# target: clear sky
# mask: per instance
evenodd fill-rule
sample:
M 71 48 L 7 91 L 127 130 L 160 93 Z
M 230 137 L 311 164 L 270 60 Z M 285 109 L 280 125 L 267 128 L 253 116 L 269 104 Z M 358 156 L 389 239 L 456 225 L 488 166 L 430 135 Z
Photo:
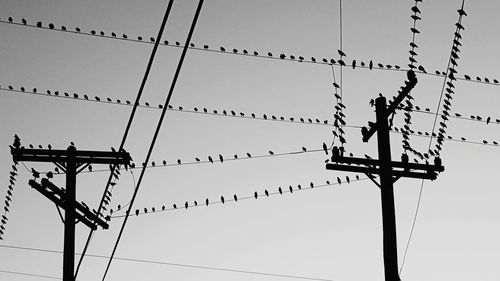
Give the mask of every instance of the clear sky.
M 142 214 L 130 217 L 106 280 L 198 280 L 265 281 L 298 280 L 293 278 L 172 265 L 187 265 L 339 281 L 384 280 L 380 191 L 370 180 L 355 181 L 355 174 L 326 170 L 322 143 L 332 144 L 332 125 L 309 124 L 307 119 L 333 122 L 336 102 L 334 83 L 341 84 L 347 125 L 357 128 L 346 127 L 347 150 L 362 158 L 365 153 L 376 159 L 376 138 L 363 144 L 359 128 L 376 118 L 368 101 L 381 93 L 391 98 L 403 84 L 407 73 L 393 70 L 395 65 L 408 69 L 414 1 L 385 0 L 373 1 L 350 0 L 342 2 L 342 22 L 339 1 L 313 0 L 205 0 L 192 41 L 198 49 L 208 44 L 208 51 L 190 48 L 170 103 L 177 110 L 168 110 L 152 158 L 157 167 L 148 169 L 133 207 Z M 119 146 L 132 107 L 125 104 L 135 99 L 152 49 L 149 39 L 157 34 L 168 1 L 98 0 L 77 1 L 59 0 L 0 0 L 0 160 L 0 196 L 6 195 L 12 158 L 8 147 L 17 133 L 23 144 L 64 149 L 73 141 L 78 149 L 105 150 Z M 443 144 L 442 159 L 446 170 L 434 182 L 424 181 L 417 220 L 401 276 L 402 280 L 499 280 L 500 214 L 497 160 L 500 156 L 500 148 L 492 143 L 500 140 L 499 86 L 500 74 L 496 62 L 500 60 L 498 32 L 500 1 L 466 1 L 462 35 L 451 114 L 460 113 L 464 118 L 449 118 L 447 133 L 453 138 Z M 61 278 L 62 272 L 63 225 L 54 205 L 27 184 L 32 174 L 20 165 L 4 236 L 0 243 L 0 280 L 42 280 L 47 278 L 14 274 L 7 271 Z M 436 113 L 445 77 L 429 75 L 447 68 L 461 0 L 443 0 L 418 3 L 422 20 L 417 22 L 417 66 L 422 65 L 429 74 L 417 72 L 418 83 L 412 93 L 415 105 Z M 125 146 L 138 166 L 143 162 L 161 111 L 156 106 L 164 103 L 182 48 L 161 45 L 159 49 L 141 101 L 151 106 L 139 108 Z M 421 189 L 421 180 L 401 178 L 395 185 L 399 264 L 401 266 Z M 78 281 L 101 280 L 108 259 L 95 256 L 109 256 L 124 217 L 112 218 L 109 230 L 97 230 L 79 274 Z M 176 0 L 162 38 L 172 44 L 184 42 L 197 4 L 196 0 Z M 77 177 L 77 198 L 96 209 L 103 191 L 109 172 L 85 172 Z M 113 217 L 125 213 L 116 209 L 128 203 L 140 170 L 123 171 L 108 208 L 114 210 Z M 431 132 L 435 115 L 413 112 L 412 131 Z M 76 252 L 81 252 L 89 230 L 83 224 L 77 224 Z M 341 41 L 347 67 L 340 68 L 322 63 L 323 58 L 338 60 Z M 393 159 L 399 159 L 402 152 L 400 133 L 391 134 Z M 430 138 L 410 136 L 415 149 L 426 152 Z M 28 169 L 53 170 L 53 164 L 24 163 Z M 246 114 L 244 119 L 223 115 L 223 110 Z M 376 65 L 372 71 L 358 66 L 371 60 Z M 273 121 L 271 116 L 293 118 L 296 122 Z M 227 202 L 204 206 L 205 198 L 217 203 L 223 195 Z M 64 186 L 64 176 L 57 174 L 52 182 Z M 395 126 L 403 125 L 403 113 L 397 112 Z M 10 246 L 57 251 L 49 252 L 14 249 Z M 209 156 L 217 160 L 221 154 L 225 162 L 206 163 Z M 110 38 L 113 31 L 120 39 L 124 33 L 130 41 Z M 162 208 L 171 209 L 176 203 L 178 210 L 151 213 Z M 54 23 L 54 30 L 35 27 L 40 20 L 45 28 Z M 184 163 L 196 162 L 196 157 L 203 163 L 176 165 L 177 159 Z M 286 60 L 268 58 L 268 51 L 275 58 L 284 53 Z M 108 167 L 94 165 L 94 170 L 104 170 Z M 318 188 L 306 189 L 312 181 Z M 308 62 L 297 62 L 300 55 Z M 161 168 L 163 159 L 170 165 Z M 234 203 L 233 193 L 241 199 Z M 237 154 L 239 161 L 229 161 Z M 337 186 L 337 176 L 344 182 Z M 140 35 L 143 42 L 134 41 Z

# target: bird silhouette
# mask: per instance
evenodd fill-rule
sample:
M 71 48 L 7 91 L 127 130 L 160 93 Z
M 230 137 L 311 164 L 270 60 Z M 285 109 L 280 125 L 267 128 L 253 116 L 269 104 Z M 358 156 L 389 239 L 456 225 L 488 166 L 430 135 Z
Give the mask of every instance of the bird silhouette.
M 491 120 L 491 117 L 487 117 L 486 122 L 486 124 L 489 124 Z
M 196 206 L 198 206 L 198 204 L 196 200 L 194 202 L 195 207 Z
M 342 50 L 338 50 L 338 52 L 341 57 L 345 57 L 346 55 Z
M 181 159 L 177 159 L 177 162 L 180 166 L 181 162 Z
M 317 60 L 313 57 L 311 57 L 311 61 L 315 63 L 316 61 Z
M 207 197 L 205 201 L 206 206 L 210 205 L 209 204 L 209 200 Z
M 136 209 L 135 211 L 136 217 L 139 213 L 139 209 Z
M 289 189 L 290 193 L 293 193 L 293 189 L 291 185 L 290 184 Z
M 236 154 L 232 157 L 234 157 L 234 159 L 238 159 L 238 155 Z
M 31 171 L 34 178 L 38 178 L 40 177 L 40 173 L 33 168 L 31 168 Z
M 463 9 L 463 8 L 460 9 L 456 11 L 458 12 L 460 16 L 467 16 L 467 14 Z
M 307 149 L 304 147 L 302 147 L 302 151 L 305 152 L 307 152 Z
M 186 200 L 184 207 L 185 205 L 185 209 L 188 209 L 189 205 L 187 201 Z
M 222 164 L 224 160 L 222 155 L 220 153 L 219 155 L 219 159 Z
M 25 26 L 27 23 L 26 19 L 23 18 L 21 21 Z
M 214 163 L 212 158 L 213 157 L 209 156 L 208 157 L 209 162 L 213 164 Z
M 350 181 L 350 179 L 347 175 L 346 177 L 346 181 L 349 185 Z
M 341 182 L 341 180 L 338 176 L 337 178 L 337 182 L 340 186 Z
M 278 190 L 280 194 L 283 194 L 282 188 L 280 187 L 279 186 Z
M 260 54 L 256 51 L 254 51 L 253 54 L 254 56 L 258 56 Z
M 177 209 L 177 205 L 175 204 L 173 204 L 173 208 L 176 209 Z
M 257 199 L 258 197 L 258 193 L 256 192 L 254 192 L 254 198 Z
M 421 13 L 421 12 L 418 8 L 417 6 L 414 6 L 410 9 L 415 13 Z
M 243 52 L 246 56 L 248 53 L 249 52 L 245 49 L 244 48 Z
M 328 155 L 328 149 L 326 143 L 323 142 L 322 147 L 326 155 Z
M 246 154 L 248 158 L 251 158 L 251 154 L 249 153 Z
M 267 197 L 269 197 L 269 193 L 268 190 L 264 190 L 266 191 L 264 192 Z
M 225 52 L 225 48 L 221 46 L 220 49 L 221 52 Z

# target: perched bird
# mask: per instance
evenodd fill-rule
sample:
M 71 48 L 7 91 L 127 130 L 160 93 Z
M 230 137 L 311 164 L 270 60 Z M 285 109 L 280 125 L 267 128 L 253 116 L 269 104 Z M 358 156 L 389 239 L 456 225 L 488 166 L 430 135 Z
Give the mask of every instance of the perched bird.
M 302 147 L 302 151 L 305 152 L 307 152 L 307 149 L 304 147 Z
M 269 197 L 269 193 L 268 190 L 265 190 L 265 194 L 268 198 Z
M 220 51 L 223 52 L 225 52 L 225 48 L 224 47 L 220 47 Z
M 173 208 L 176 209 L 177 209 L 177 205 L 175 204 L 173 204 Z
M 185 209 L 187 209 L 189 206 L 188 202 L 186 200 L 184 207 L 185 205 Z
M 342 50 L 338 50 L 338 52 L 341 57 L 345 57 L 346 55 Z
M 234 194 L 233 197 L 233 198 L 236 203 L 238 199 L 236 194 Z
M 326 155 L 328 155 L 328 149 L 326 143 L 323 142 L 322 147 Z
M 280 194 L 283 194 L 282 188 L 280 187 L 279 186 L 278 190 Z
M 209 200 L 207 197 L 205 201 L 206 206 L 210 205 L 209 204 Z
M 177 159 L 177 162 L 180 166 L 181 162 L 181 159 Z
M 27 23 L 26 19 L 23 18 L 21 21 L 25 26 Z
M 337 182 L 340 186 L 341 182 L 341 180 L 338 176 L 337 178 Z
M 139 210 L 137 208 L 135 211 L 136 217 L 139 213 Z
M 224 204 L 225 200 L 223 196 L 221 196 L 220 200 L 222 201 L 220 202 Z M 236 201 L 236 200 L 235 199 L 235 201 Z
M 258 197 L 258 193 L 256 192 L 254 192 L 254 198 L 257 199 Z
M 213 164 L 214 163 L 212 158 L 213 157 L 209 156 L 208 157 L 209 162 Z
M 349 185 L 350 181 L 350 179 L 347 175 L 346 177 L 346 181 Z
M 267 152 L 271 155 L 274 155 L 274 152 L 273 151 L 269 151 Z
M 289 189 L 290 193 L 293 193 L 293 189 L 291 185 L 290 184 Z
M 223 163 L 223 159 L 224 160 L 222 155 L 220 153 L 219 155 L 219 159 L 221 163 Z
M 251 158 L 251 154 L 249 153 L 245 154 L 249 157 L 247 158 Z

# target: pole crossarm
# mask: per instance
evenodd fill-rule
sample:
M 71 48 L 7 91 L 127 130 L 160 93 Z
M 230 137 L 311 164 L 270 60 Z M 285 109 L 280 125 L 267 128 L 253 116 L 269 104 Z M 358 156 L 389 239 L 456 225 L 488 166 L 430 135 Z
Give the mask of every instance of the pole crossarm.
M 388 118 L 391 114 L 395 112 L 399 105 L 415 86 L 418 81 L 415 74 L 412 70 L 408 70 L 407 75 L 408 81 L 405 81 L 405 86 L 398 92 L 399 94 L 390 104 L 388 108 L 385 111 L 385 117 Z M 368 142 L 369 140 L 378 129 L 378 125 L 375 123 L 368 129 L 365 127 L 362 128 L 362 138 L 363 142 Z
M 14 161 L 44 162 L 67 162 L 69 158 L 67 150 L 28 149 L 21 147 L 19 148 L 11 147 L 11 152 Z M 73 157 L 77 163 L 84 164 L 109 164 L 124 165 L 128 164 L 131 160 L 130 154 L 127 152 L 89 151 L 82 151 L 80 150 L 75 152 Z
M 30 180 L 29 183 L 30 186 L 38 191 L 47 198 L 66 211 L 65 205 L 65 200 L 61 197 L 61 193 L 65 193 L 63 191 L 59 192 L 55 192 L 48 188 L 41 185 L 34 180 Z M 77 212 L 75 212 L 75 217 L 80 221 L 90 228 L 95 230 L 97 229 L 96 225 L 92 223 L 92 221 L 87 218 L 85 214 Z M 105 229 L 110 228 L 104 221 Z M 74 205 L 80 205 L 82 204 L 76 203 Z
M 380 174 L 382 173 L 379 168 L 347 165 L 329 163 L 325 166 L 329 170 L 336 170 L 341 171 L 356 172 L 368 174 Z M 437 173 L 432 171 L 433 170 L 428 170 L 424 172 L 419 172 L 403 170 L 392 170 L 391 175 L 398 178 L 403 177 L 414 178 L 434 180 L 437 178 Z
M 85 205 L 79 202 L 75 202 L 75 206 L 77 210 L 91 222 L 94 227 L 93 229 L 95 230 L 95 224 L 99 225 L 104 229 L 108 229 L 109 225 L 102 219 Z M 65 195 L 65 191 L 52 183 L 47 179 L 41 179 L 41 185 L 42 187 L 51 191 L 56 194 L 58 194 L 62 201 L 62 202 L 66 201 Z M 64 202 L 60 207 L 64 208 Z

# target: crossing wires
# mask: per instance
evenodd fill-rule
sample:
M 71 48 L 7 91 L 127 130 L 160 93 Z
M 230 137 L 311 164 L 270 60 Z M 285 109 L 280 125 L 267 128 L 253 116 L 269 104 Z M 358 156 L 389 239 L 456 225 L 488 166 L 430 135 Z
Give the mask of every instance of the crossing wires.
M 162 124 L 174 89 L 182 66 L 196 25 L 204 0 L 200 0 L 197 7 L 182 53 L 175 73 L 166 99 L 163 107 L 162 112 L 153 136 L 145 161 L 145 163 L 148 163 L 150 158 L 158 136 Z M 102 280 L 104 281 L 117 248 L 125 227 L 128 220 L 128 215 L 124 220 L 121 227 L 119 234 L 117 238 L 111 255 L 109 260 L 104 274 Z M 146 170 L 143 166 L 129 206 L 127 212 L 130 213 Z M 173 0 L 169 0 L 169 6 L 170 7 Z M 171 9 L 167 8 L 167 15 L 170 10 Z
M 162 21 L 160 29 L 158 33 L 156 42 L 154 46 L 142 81 L 130 116 L 119 148 L 120 152 L 123 148 L 126 140 L 133 120 L 147 80 L 162 36 L 168 18 L 170 13 L 173 2 L 173 0 L 169 0 L 166 11 Z M 98 215 L 100 213 L 106 198 L 107 193 L 114 175 L 115 166 L 112 166 L 110 174 L 102 197 L 97 211 Z M 93 235 L 93 230 L 90 230 L 89 234 L 77 267 L 75 274 L 75 280 L 78 273 L 80 267 Z M 164 116 L 164 110 L 161 115 Z

